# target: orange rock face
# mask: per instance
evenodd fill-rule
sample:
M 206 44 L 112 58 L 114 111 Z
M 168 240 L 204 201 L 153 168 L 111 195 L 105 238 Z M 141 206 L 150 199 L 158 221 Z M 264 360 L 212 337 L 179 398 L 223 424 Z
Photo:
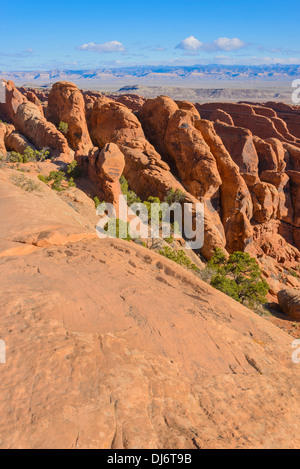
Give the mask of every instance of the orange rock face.
M 119 149 L 117 145 L 113 143 L 110 143 L 105 145 L 100 154 L 93 159 L 88 166 L 89 176 L 100 188 L 103 193 L 105 201 L 113 204 L 117 207 L 119 203 L 119 197 L 121 194 L 121 190 L 119 180 L 123 173 L 125 165 L 124 155 Z
M 201 114 L 202 118 L 213 120 L 216 118 L 212 118 L 214 112 L 220 110 L 225 112 L 230 115 L 235 126 L 247 128 L 256 136 L 263 139 L 275 138 L 283 142 L 290 143 L 296 146 L 300 147 L 300 139 L 293 133 L 289 129 L 284 121 L 271 110 L 269 111 L 265 108 L 254 106 L 247 104 L 221 103 L 208 103 L 210 104 L 198 105 L 196 106 Z
M 57 129 L 54 125 L 46 120 L 41 114 L 38 108 L 33 103 L 27 102 L 19 106 L 14 120 L 17 130 L 35 145 L 40 150 L 47 147 L 60 154 L 68 154 L 70 153 L 68 144 L 66 138 Z
M 33 103 L 37 106 L 40 111 L 42 115 L 44 115 L 44 111 L 43 106 L 42 106 L 40 101 L 36 95 L 33 91 L 28 91 L 26 94 L 26 96 L 27 100 Z
M 89 123 L 89 127 L 92 140 L 95 145 L 101 148 L 106 144 L 114 140 L 120 131 L 129 131 L 129 135 L 144 138 L 144 134 L 140 123 L 135 115 L 123 104 L 112 101 L 107 98 L 99 98 L 94 104 L 90 113 Z
M 57 126 L 62 122 L 68 124 L 68 130 L 66 134 L 66 137 L 70 146 L 75 152 L 78 159 L 83 156 L 87 156 L 92 149 L 93 145 L 88 131 L 85 114 L 85 104 L 82 94 L 74 84 L 66 82 L 59 82 L 53 86 L 48 99 L 47 118 Z
M 222 182 L 218 172 L 216 161 L 207 144 L 203 138 L 201 132 L 194 127 L 194 115 L 188 111 L 178 110 L 170 117 L 165 136 L 165 147 L 168 154 L 176 164 L 177 170 L 183 184 L 190 193 L 199 199 L 210 198 L 215 194 Z
M 155 99 L 151 99 L 147 100 L 138 115 L 143 127 L 146 137 L 154 146 L 160 154 L 166 154 L 165 139 L 165 135 L 170 117 L 178 110 L 178 105 L 170 98 L 165 96 L 161 96 Z
M 0 103 L 0 113 L 13 123 L 18 109 L 18 108 L 22 103 L 27 101 L 25 97 L 21 94 L 15 86 L 14 82 L 8 81 L 6 84 L 6 103 Z

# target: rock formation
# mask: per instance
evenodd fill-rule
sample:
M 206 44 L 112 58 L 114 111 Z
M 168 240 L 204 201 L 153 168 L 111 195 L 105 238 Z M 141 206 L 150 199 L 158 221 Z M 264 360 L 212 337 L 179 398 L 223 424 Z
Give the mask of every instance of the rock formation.
M 300 290 L 294 290 L 288 289 L 290 290 L 284 290 L 279 292 L 278 295 L 278 300 L 280 305 L 282 309 L 290 318 L 295 319 L 300 319 Z
M 96 185 L 98 198 L 117 203 L 120 187 L 117 179 L 123 172 L 131 188 L 145 201 L 150 195 L 164 200 L 170 189 L 180 190 L 185 196 L 185 200 L 192 203 L 203 202 L 205 206 L 205 244 L 200 252 L 208 259 L 212 256 L 216 247 L 232 252 L 238 250 L 247 250 L 257 256 L 264 267 L 265 275 L 278 277 L 278 289 L 283 287 L 279 280 L 282 276 L 280 259 L 285 259 L 287 269 L 295 267 L 299 255 L 300 237 L 300 220 L 299 207 L 300 141 L 288 113 L 297 121 L 299 112 L 297 108 L 274 103 L 261 104 L 253 103 L 211 103 L 202 105 L 181 101 L 174 101 L 166 96 L 146 100 L 136 95 L 124 94 L 106 96 L 94 91 L 81 92 L 74 84 L 66 82 L 55 83 L 50 93 L 24 88 L 17 90 L 11 81 L 7 85 L 7 104 L 0 109 L 5 119 L 15 125 L 0 124 L 0 149 L 5 157 L 7 151 L 23 152 L 27 145 L 39 149 L 49 147 L 53 155 L 66 163 L 74 158 L 71 149 L 84 172 Z M 119 169 L 113 181 L 105 168 L 114 165 L 117 160 Z M 56 129 L 61 121 L 68 125 L 66 137 Z M 41 112 L 42 108 L 46 110 L 46 119 Z M 273 255 L 278 247 L 280 255 Z M 283 255 L 284 248 L 289 255 Z
M 67 155 L 70 153 L 68 143 L 65 137 L 57 129 L 54 125 L 46 120 L 41 114 L 38 108 L 32 103 L 29 102 L 19 105 L 14 121 L 17 130 L 35 145 L 39 150 L 48 147 L 54 152 Z
M 58 82 L 52 88 L 48 98 L 47 119 L 58 127 L 61 122 L 66 123 L 68 126 L 66 137 L 70 146 L 75 152 L 77 159 L 83 156 L 88 156 L 89 152 L 94 148 L 88 131 L 85 114 L 85 103 L 82 94 L 74 84 L 66 82 Z
M 27 100 L 18 90 L 15 86 L 14 82 L 8 81 L 6 84 L 6 96 L 5 103 L 0 103 L 0 114 L 6 118 L 11 122 L 13 122 L 17 112 L 19 105 L 27 101 Z
M 119 203 L 119 196 L 122 194 L 119 181 L 123 173 L 125 165 L 124 155 L 119 149 L 117 145 L 113 143 L 110 143 L 105 145 L 99 155 L 95 154 L 91 159 L 88 166 L 89 176 L 99 187 L 103 194 L 105 201 L 113 204 L 117 207 Z

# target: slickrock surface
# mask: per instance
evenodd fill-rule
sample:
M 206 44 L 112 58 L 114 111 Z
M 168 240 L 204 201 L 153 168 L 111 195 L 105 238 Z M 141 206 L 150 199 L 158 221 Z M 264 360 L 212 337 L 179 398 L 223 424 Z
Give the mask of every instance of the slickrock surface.
M 18 171 L 5 169 L 0 172 L 0 271 L 1 293 L 0 337 L 7 344 L 7 363 L 0 365 L 0 448 L 188 448 L 299 448 L 299 418 L 300 368 L 291 361 L 293 338 L 275 326 L 204 283 L 193 274 L 151 251 L 124 241 L 95 239 L 91 221 L 93 202 L 77 189 L 70 189 L 70 196 L 76 193 L 76 205 L 67 203 L 68 192 L 59 195 L 30 175 L 24 175 L 42 186 L 30 193 L 16 186 Z

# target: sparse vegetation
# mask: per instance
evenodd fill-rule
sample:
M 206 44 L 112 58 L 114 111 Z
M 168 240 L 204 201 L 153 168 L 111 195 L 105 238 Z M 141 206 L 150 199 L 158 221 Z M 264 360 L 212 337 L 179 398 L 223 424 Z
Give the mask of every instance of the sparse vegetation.
M 175 250 L 173 249 L 169 246 L 165 246 L 163 249 L 159 250 L 159 254 L 173 261 L 182 266 L 186 267 L 191 270 L 198 273 L 201 270 L 194 264 L 193 264 L 184 251 L 185 250 Z
M 67 167 L 66 174 L 67 172 L 68 177 L 75 179 L 80 177 L 82 173 L 82 172 L 76 160 L 73 160 Z
M 296 278 L 300 278 L 300 276 L 296 271 L 292 269 L 288 269 L 288 273 L 292 276 Z
M 76 184 L 73 178 L 80 174 L 80 170 L 79 170 L 77 162 L 75 160 L 67 166 L 66 171 L 51 171 L 48 176 L 39 175 L 38 178 L 46 184 L 50 184 L 51 188 L 56 191 L 61 192 L 68 187 L 76 187 Z
M 68 132 L 68 128 L 69 130 L 68 124 L 62 121 L 61 121 L 58 127 L 58 130 L 64 134 L 66 135 Z
M 100 201 L 98 197 L 96 195 L 93 200 L 94 200 L 95 206 L 96 210 L 97 209 L 101 202 Z
M 124 176 L 121 176 L 120 181 L 121 186 L 121 190 L 124 196 L 127 196 L 127 202 L 128 206 L 130 206 L 135 203 L 141 203 L 141 199 L 131 190 L 130 191 L 128 182 Z
M 241 303 L 253 308 L 258 304 L 265 304 L 269 287 L 266 281 L 262 279 L 262 272 L 256 260 L 247 253 L 241 252 L 236 252 L 230 255 L 228 260 L 222 250 L 218 248 L 214 256 L 208 263 L 208 268 L 216 272 L 211 279 L 211 285 Z
M 47 148 L 40 151 L 36 150 L 34 150 L 30 147 L 27 147 L 24 151 L 23 155 L 19 153 L 12 151 L 14 152 L 8 152 L 6 158 L 6 162 L 13 163 L 21 163 L 36 162 L 40 162 L 45 161 L 45 159 L 49 158 L 50 154 L 50 153 Z
M 167 202 L 170 206 L 174 204 L 175 203 L 180 203 L 180 204 L 184 202 L 186 198 L 186 193 L 185 195 L 182 191 L 178 190 L 175 191 L 175 189 L 171 188 L 168 192 L 165 198 L 165 202 Z
M 129 233 L 129 223 L 124 222 L 123 220 L 117 219 L 112 217 L 104 227 L 104 229 L 109 237 L 116 238 L 120 238 L 130 242 L 132 239 Z
M 33 192 L 35 191 L 40 192 L 41 190 L 40 186 L 31 179 L 27 178 L 23 175 L 15 175 L 11 176 L 11 181 L 18 187 L 23 190 L 27 192 Z

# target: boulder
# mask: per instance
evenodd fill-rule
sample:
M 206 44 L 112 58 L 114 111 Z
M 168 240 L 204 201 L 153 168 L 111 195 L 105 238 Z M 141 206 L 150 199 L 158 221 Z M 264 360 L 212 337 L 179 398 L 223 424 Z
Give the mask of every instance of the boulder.
M 266 171 L 278 171 L 278 165 L 277 156 L 274 149 L 272 145 L 266 141 L 258 137 L 254 136 L 253 138 L 253 142 L 255 146 L 259 160 L 259 173 Z
M 286 289 L 287 290 L 283 290 L 278 293 L 278 301 L 282 311 L 292 319 L 295 319 L 300 320 L 300 290 Z
M 41 114 L 38 108 L 33 103 L 25 102 L 19 106 L 15 119 L 15 125 L 17 130 L 22 134 L 40 150 L 47 147 L 55 154 L 59 155 L 60 154 L 70 155 L 70 150 L 66 138 L 57 129 L 54 125 L 46 120 Z
M 7 125 L 1 122 L 0 123 L 0 158 L 2 157 L 6 157 L 7 153 L 5 144 L 5 140 L 7 133 Z
M 283 144 L 283 145 L 285 152 L 285 160 L 287 165 L 287 169 L 290 170 L 300 171 L 300 148 L 294 146 L 286 143 Z
M 89 118 L 89 127 L 92 140 L 95 146 L 102 148 L 108 143 L 114 141 L 117 137 L 120 131 L 129 130 L 128 135 L 144 138 L 144 133 L 140 123 L 136 116 L 124 105 L 105 98 L 101 98 L 95 101 L 90 111 Z
M 5 139 L 5 145 L 8 151 L 13 151 L 22 154 L 24 154 L 25 149 L 29 147 L 34 150 L 36 150 L 36 147 L 29 142 L 28 139 L 19 133 L 15 131 L 12 131 Z
M 119 181 L 121 176 L 122 176 L 125 165 L 124 155 L 119 149 L 117 145 L 113 143 L 109 143 L 103 148 L 98 157 L 90 159 L 89 166 L 89 177 L 97 184 L 104 195 L 105 201 L 113 204 L 117 207 L 119 203 L 119 197 L 121 194 L 120 182 Z

